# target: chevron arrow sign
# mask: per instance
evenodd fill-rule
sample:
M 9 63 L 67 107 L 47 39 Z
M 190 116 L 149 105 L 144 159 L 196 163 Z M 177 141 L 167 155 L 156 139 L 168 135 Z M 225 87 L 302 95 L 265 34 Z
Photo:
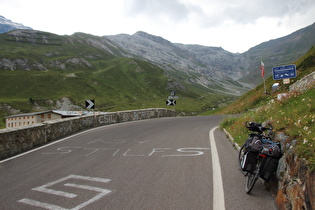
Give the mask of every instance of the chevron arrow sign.
M 166 105 L 169 105 L 167 106 L 172 105 L 176 105 L 176 100 L 172 99 L 168 99 L 167 101 L 166 99 Z
M 94 109 L 95 107 L 95 101 L 93 100 L 86 100 L 85 103 L 86 109 Z

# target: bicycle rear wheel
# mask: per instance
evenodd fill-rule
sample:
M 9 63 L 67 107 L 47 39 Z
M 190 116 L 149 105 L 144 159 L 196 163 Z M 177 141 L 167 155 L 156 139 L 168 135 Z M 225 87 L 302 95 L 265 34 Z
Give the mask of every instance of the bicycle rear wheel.
M 246 181 L 245 190 L 247 194 L 249 194 L 253 188 L 258 178 L 258 174 L 254 172 L 255 173 L 248 173 Z

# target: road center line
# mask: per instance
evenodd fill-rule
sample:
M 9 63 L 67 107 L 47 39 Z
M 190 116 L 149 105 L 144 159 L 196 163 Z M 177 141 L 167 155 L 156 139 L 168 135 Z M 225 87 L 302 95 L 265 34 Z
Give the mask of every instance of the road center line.
M 209 136 L 211 151 L 212 166 L 213 176 L 213 209 L 218 210 L 225 210 L 225 203 L 224 196 L 223 183 L 222 179 L 221 170 L 218 152 L 217 149 L 214 136 L 214 131 L 220 126 L 216 126 L 209 131 Z

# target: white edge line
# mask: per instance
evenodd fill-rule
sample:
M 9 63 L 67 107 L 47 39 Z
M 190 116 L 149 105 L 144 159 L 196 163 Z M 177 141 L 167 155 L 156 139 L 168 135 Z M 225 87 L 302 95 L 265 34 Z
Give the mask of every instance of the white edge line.
M 225 206 L 224 193 L 222 177 L 220 164 L 219 157 L 216 146 L 214 135 L 214 130 L 218 128 L 220 126 L 216 126 L 209 131 L 209 136 L 211 151 L 212 166 L 213 176 L 213 209 L 218 210 L 225 210 Z

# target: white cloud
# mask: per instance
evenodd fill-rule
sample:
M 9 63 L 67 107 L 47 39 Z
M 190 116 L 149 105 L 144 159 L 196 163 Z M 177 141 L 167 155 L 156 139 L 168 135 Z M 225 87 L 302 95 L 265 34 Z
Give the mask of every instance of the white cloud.
M 186 5 L 176 0 L 158 0 L 160 1 L 152 0 L 126 0 L 125 3 L 125 10 L 127 15 L 133 16 L 137 16 L 141 15 L 147 18 L 154 20 L 158 19 L 158 21 L 162 19 L 166 19 L 173 22 L 179 22 L 187 20 L 190 10 Z
M 232 52 L 243 52 L 262 42 L 281 37 L 286 35 L 315 22 L 315 0 L 309 0 L 237 0 L 162 0 L 87 0 L 57 0 L 50 2 L 38 0 L 0 0 L 1 15 L 7 18 L 38 30 L 46 31 L 59 34 L 71 34 L 75 32 L 84 32 L 100 36 L 124 33 L 132 34 L 140 30 L 162 37 L 176 43 L 193 44 L 199 44 L 209 46 L 221 46 L 225 49 Z

